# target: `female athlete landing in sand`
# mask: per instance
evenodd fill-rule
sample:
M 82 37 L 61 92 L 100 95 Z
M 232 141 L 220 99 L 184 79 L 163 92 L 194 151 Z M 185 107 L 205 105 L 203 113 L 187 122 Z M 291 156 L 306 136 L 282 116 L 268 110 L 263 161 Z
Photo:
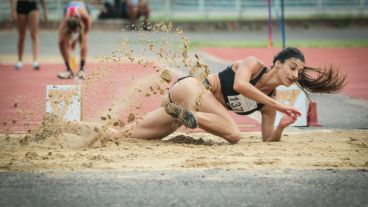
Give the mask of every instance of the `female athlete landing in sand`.
M 262 113 L 262 133 L 263 141 L 279 141 L 283 131 L 286 127 L 293 123 L 301 116 L 301 112 L 295 108 L 275 101 L 276 87 L 281 85 L 288 86 L 297 83 L 302 88 L 310 92 L 323 93 L 332 93 L 337 92 L 345 86 L 345 77 L 340 77 L 337 71 L 330 68 L 323 70 L 305 66 L 304 54 L 296 48 L 287 48 L 278 53 L 274 58 L 272 67 L 268 68 L 259 60 L 255 57 L 250 57 L 235 62 L 223 71 L 217 74 L 210 74 L 203 83 L 192 77 L 185 77 L 178 80 L 169 91 L 167 103 L 145 116 L 141 122 L 132 129 L 131 137 L 143 139 L 160 139 L 174 132 L 183 124 L 188 128 L 200 128 L 208 132 L 221 137 L 231 143 L 237 143 L 241 136 L 237 124 L 228 113 L 227 109 L 239 114 L 246 115 L 258 110 Z M 281 111 L 284 115 L 275 130 L 274 126 L 276 111 Z M 209 84 L 211 88 L 201 95 L 203 84 Z M 113 132 L 113 137 L 123 136 L 124 131 Z M 319 76 L 313 77 L 307 74 L 314 71 Z M 199 106 L 195 107 L 198 96 L 200 100 Z

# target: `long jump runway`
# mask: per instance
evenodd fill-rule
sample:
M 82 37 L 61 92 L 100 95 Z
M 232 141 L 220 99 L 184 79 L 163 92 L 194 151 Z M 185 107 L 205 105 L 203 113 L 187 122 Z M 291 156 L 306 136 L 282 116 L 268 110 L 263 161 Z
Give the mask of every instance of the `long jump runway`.
M 101 117 L 106 116 L 110 108 L 114 109 L 111 115 L 125 122 L 129 113 L 136 111 L 139 104 L 139 115 L 143 115 L 158 106 L 163 97 L 159 95 L 148 95 L 136 92 L 143 89 L 139 86 L 161 74 L 136 64 L 123 64 L 107 68 L 107 66 L 99 64 L 91 64 L 87 66 L 87 71 L 102 75 L 92 81 L 66 80 L 61 80 L 56 77 L 57 73 L 64 69 L 63 64 L 42 64 L 41 71 L 34 71 L 28 63 L 20 71 L 16 71 L 13 65 L 0 63 L 1 74 L 0 79 L 0 132 L 25 132 L 28 127 L 37 126 L 42 120 L 42 116 L 45 112 L 46 90 L 46 85 L 71 85 L 78 84 L 82 85 L 83 115 L 83 121 L 102 122 Z M 340 69 L 342 73 L 347 74 L 348 84 L 342 92 L 356 99 L 368 99 L 368 89 L 367 85 L 368 79 L 368 48 L 335 48 L 331 49 L 308 48 L 302 49 L 306 57 L 307 65 L 317 67 L 332 64 Z M 201 51 L 226 62 L 244 58 L 251 55 L 263 60 L 266 65 L 271 65 L 272 58 L 280 49 L 257 49 L 235 48 L 206 48 Z M 242 131 L 260 131 L 259 122 L 248 117 L 233 115 Z

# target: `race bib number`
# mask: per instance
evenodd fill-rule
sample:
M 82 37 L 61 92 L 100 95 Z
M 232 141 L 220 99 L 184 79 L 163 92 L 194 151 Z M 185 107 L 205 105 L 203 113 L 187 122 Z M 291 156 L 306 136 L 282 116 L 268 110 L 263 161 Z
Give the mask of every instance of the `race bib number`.
M 243 112 L 247 112 L 256 108 L 257 108 L 257 103 L 253 100 L 248 98 L 241 95 L 237 95 L 235 96 L 228 96 L 229 105 L 234 112 L 239 113 Z

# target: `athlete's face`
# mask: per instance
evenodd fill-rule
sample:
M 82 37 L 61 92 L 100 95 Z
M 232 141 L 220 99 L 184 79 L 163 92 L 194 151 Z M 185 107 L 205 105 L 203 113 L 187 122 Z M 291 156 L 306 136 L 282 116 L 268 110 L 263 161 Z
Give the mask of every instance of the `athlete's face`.
M 283 63 L 282 63 L 279 61 L 276 62 L 276 67 L 278 68 L 279 76 L 279 81 L 280 79 L 282 85 L 289 86 L 296 82 L 298 80 L 298 76 L 300 72 L 301 73 L 304 67 L 304 61 L 303 63 L 300 59 L 294 58 L 289 58 Z

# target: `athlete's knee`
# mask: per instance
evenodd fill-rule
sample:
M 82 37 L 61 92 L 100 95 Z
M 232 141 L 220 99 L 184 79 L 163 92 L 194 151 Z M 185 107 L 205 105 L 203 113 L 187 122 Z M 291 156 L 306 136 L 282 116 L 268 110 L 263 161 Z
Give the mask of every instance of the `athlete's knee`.
M 239 130 L 235 130 L 230 134 L 229 134 L 224 137 L 228 142 L 232 144 L 237 144 L 235 143 L 239 142 L 240 138 L 241 138 L 241 134 Z
M 38 35 L 38 33 L 36 32 L 32 32 L 31 34 L 31 38 L 32 40 L 36 40 L 36 39 Z

